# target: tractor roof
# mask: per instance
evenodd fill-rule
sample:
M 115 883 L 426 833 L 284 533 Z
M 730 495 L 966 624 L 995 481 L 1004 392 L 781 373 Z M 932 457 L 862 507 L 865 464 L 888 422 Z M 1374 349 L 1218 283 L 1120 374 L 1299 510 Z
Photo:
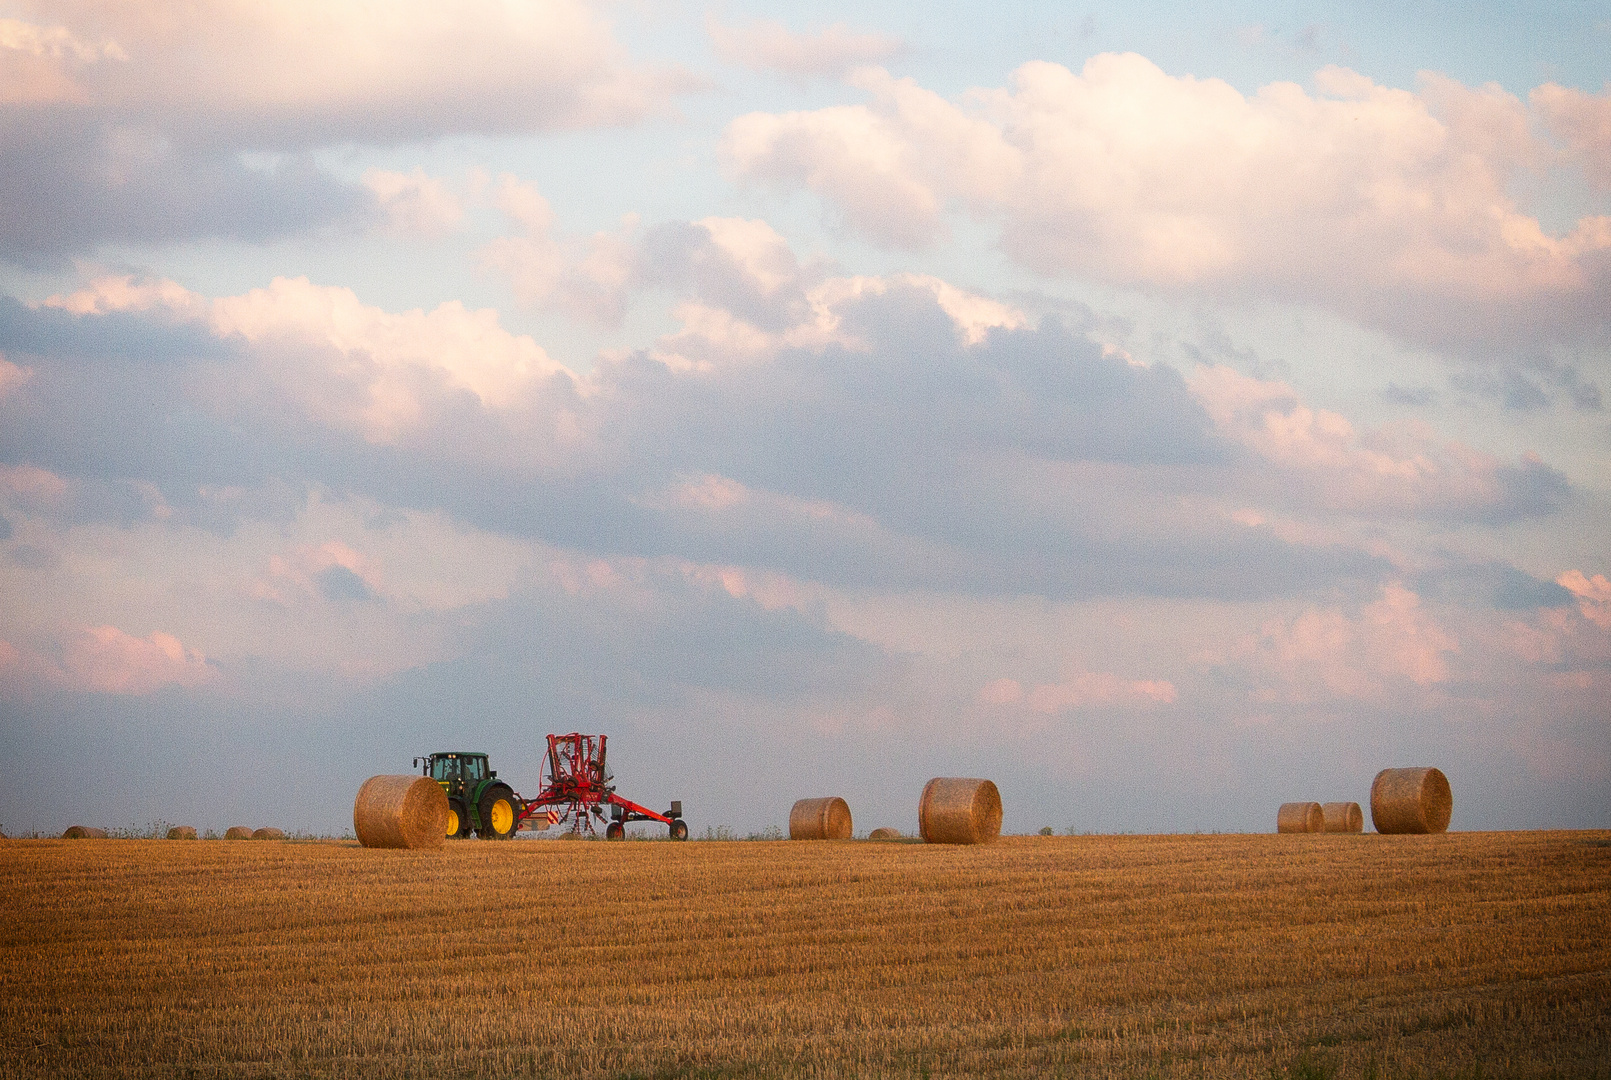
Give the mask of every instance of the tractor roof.
M 484 752 L 454 751 L 452 752 L 436 752 L 431 755 L 433 757 L 484 757 L 489 756 Z

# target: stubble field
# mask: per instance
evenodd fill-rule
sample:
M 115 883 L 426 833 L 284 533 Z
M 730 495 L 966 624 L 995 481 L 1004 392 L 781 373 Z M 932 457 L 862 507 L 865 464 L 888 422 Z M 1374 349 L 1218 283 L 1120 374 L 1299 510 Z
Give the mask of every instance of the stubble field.
M 452 843 L 442 852 L 373 851 L 335 842 L 1 841 L 0 1061 L 6 1076 L 697 1077 L 758 1076 L 1611 1077 L 1611 832 L 1373 836 L 1010 837 L 983 849 L 864 842 Z

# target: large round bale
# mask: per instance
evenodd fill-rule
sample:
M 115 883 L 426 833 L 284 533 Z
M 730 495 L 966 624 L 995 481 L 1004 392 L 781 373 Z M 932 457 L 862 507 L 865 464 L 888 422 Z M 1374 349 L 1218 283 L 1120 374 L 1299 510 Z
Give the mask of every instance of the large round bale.
M 1277 833 L 1315 833 L 1322 832 L 1324 828 L 1324 817 L 1321 805 L 1315 802 L 1287 802 L 1279 807 L 1277 818 Z
M 439 848 L 444 845 L 449 811 L 446 795 L 436 781 L 422 775 L 379 775 L 368 778 L 360 788 L 354 806 L 354 830 L 361 844 L 366 847 L 414 849 Z
M 62 838 L 67 839 L 107 839 L 107 833 L 105 829 L 75 825 L 64 831 Z
M 1363 817 L 1360 805 L 1355 802 L 1329 802 L 1322 805 L 1324 824 L 1323 831 L 1327 833 L 1361 833 L 1363 829 Z
M 789 839 L 794 840 L 836 840 L 849 839 L 853 833 L 852 814 L 845 800 L 838 797 L 798 799 L 791 809 L 789 820 Z
M 997 787 L 985 778 L 933 778 L 924 786 L 919 805 L 919 832 L 926 843 L 962 844 L 988 843 L 999 837 L 1002 820 L 1002 805 Z
M 194 840 L 198 839 L 198 835 L 197 831 L 194 827 L 184 826 L 172 826 L 167 833 L 167 839 L 172 840 Z
M 285 833 L 280 829 L 272 827 L 264 827 L 254 830 L 251 834 L 251 839 L 256 840 L 281 840 L 285 839 Z
M 901 839 L 901 833 L 896 829 L 889 827 L 880 827 L 872 830 L 868 835 L 868 839 L 877 841 L 896 840 Z
M 1370 800 L 1373 825 L 1379 834 L 1418 834 L 1441 833 L 1447 830 L 1452 811 L 1452 794 L 1447 778 L 1439 769 L 1431 767 L 1385 769 L 1378 773 L 1372 785 Z
M 235 826 L 227 829 L 222 839 L 229 840 L 248 840 L 253 838 L 253 830 L 247 827 L 239 826 Z

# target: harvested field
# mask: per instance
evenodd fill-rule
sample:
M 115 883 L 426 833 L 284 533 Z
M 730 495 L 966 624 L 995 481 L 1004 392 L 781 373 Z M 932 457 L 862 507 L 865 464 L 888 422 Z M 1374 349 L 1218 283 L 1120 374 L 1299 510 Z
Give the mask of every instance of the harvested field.
M 8 1076 L 701 1077 L 839 1076 L 1364 1077 L 1593 1077 L 1611 1072 L 1611 832 L 1494 834 L 1005 838 L 981 847 L 854 843 L 454 843 L 439 851 L 366 850 L 353 843 L 171 844 L 158 841 L 0 841 L 1 1054 Z

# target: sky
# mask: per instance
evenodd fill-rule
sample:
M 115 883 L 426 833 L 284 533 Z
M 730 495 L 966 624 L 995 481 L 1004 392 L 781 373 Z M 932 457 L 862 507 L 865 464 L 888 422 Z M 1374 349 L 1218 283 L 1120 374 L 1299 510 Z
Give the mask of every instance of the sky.
M 782 827 L 797 797 L 844 796 L 858 827 L 912 830 L 930 776 L 987 776 L 1001 789 L 1007 832 L 1272 831 L 1282 801 L 1367 801 L 1378 769 L 1435 764 L 1451 779 L 1454 829 L 1611 828 L 1611 4 L 790 4 L 479 0 L 199 0 L 186 4 L 0 0 L 0 828 L 11 833 L 164 822 L 343 833 L 359 783 L 435 750 L 482 750 L 519 791 L 536 792 L 546 733 L 607 732 L 619 793 L 653 807 L 680 798 L 693 831 Z

